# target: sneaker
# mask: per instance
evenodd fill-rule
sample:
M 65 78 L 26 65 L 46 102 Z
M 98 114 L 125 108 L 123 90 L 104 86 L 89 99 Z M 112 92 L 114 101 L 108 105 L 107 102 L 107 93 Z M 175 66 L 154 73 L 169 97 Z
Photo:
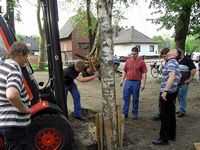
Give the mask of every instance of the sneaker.
M 180 117 L 180 118 L 185 116 L 185 114 L 180 112 L 179 113 L 177 116 Z
M 176 114 L 179 114 L 179 111 L 177 111 Z

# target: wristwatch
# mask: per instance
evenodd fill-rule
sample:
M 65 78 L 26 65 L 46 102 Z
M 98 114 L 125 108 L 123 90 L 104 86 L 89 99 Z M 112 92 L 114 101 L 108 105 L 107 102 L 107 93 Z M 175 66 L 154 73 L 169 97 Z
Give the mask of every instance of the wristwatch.
M 168 90 L 167 90 L 162 91 L 168 93 Z

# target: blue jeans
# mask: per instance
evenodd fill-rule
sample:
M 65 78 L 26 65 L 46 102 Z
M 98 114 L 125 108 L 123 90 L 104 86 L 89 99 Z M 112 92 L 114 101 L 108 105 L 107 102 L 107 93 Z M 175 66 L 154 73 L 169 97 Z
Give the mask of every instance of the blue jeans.
M 182 112 L 180 113 L 186 114 L 186 99 L 188 91 L 188 84 L 184 84 L 180 86 L 178 86 L 178 94 L 179 108 L 179 112 Z
M 125 83 L 123 91 L 124 106 L 122 111 L 125 116 L 128 116 L 130 101 L 131 95 L 132 97 L 132 113 L 134 116 L 138 116 L 138 112 L 139 98 L 139 94 L 140 90 L 141 80 L 137 80 L 133 81 L 129 80 L 126 80 Z
M 66 100 L 68 95 L 68 91 L 70 92 L 73 98 L 74 108 L 74 115 L 77 117 L 82 117 L 82 110 L 80 100 L 80 94 L 78 90 L 77 85 L 73 82 L 70 84 L 65 86 L 65 90 L 66 98 Z

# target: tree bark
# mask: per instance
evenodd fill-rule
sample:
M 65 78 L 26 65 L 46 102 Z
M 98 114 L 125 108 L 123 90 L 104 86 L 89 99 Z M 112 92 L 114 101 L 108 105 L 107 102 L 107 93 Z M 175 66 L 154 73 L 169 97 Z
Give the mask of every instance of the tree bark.
M 7 23 L 11 29 L 14 35 L 15 35 L 15 29 L 14 14 L 14 8 L 11 7 L 11 6 L 13 2 L 13 0 L 6 0 L 6 8 L 7 6 L 6 19 Z
M 117 149 L 117 133 L 116 110 L 115 112 L 116 106 L 116 97 L 115 84 L 115 80 L 113 62 L 113 48 L 112 27 L 112 9 L 113 1 L 111 0 L 99 0 L 97 3 L 97 13 L 100 30 L 101 52 L 101 59 L 102 59 L 100 64 L 101 68 L 101 81 L 102 85 L 103 105 L 103 111 L 104 117 L 109 118 L 111 118 L 112 122 L 112 126 L 114 138 L 113 138 L 111 143 L 114 144 L 109 148 L 112 149 Z
M 179 19 L 178 17 L 178 21 L 175 27 L 175 40 L 176 48 L 180 48 L 184 50 L 185 52 L 185 43 L 188 32 L 188 29 L 190 21 L 191 8 L 192 6 L 190 5 L 186 5 L 188 6 L 183 6 L 182 11 L 180 14 Z
M 86 2 L 87 7 L 87 11 L 85 12 L 87 12 L 87 16 L 88 30 L 89 45 L 89 52 L 92 50 L 93 42 L 92 27 L 92 25 L 90 13 L 90 6 L 91 0 L 87 0 L 87 4 Z
M 38 66 L 39 70 L 45 70 L 45 65 L 44 67 L 45 61 L 45 34 L 44 27 L 44 23 L 43 21 L 43 26 L 42 26 L 40 14 L 40 11 L 41 7 L 40 9 L 41 2 L 42 1 L 38 0 L 37 11 L 37 16 L 38 26 L 40 37 L 39 49 L 39 53 Z

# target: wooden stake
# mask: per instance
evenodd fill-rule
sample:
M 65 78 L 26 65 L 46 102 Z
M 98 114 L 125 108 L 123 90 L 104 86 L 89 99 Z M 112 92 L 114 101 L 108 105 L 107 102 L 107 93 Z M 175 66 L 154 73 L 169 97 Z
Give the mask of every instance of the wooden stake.
M 113 144 L 114 140 L 114 137 L 112 124 L 112 120 L 109 118 L 104 118 L 104 130 L 105 134 L 104 138 L 105 136 L 106 145 L 106 149 L 109 150 L 114 150 L 114 142 Z
M 200 150 L 200 143 L 194 143 L 195 147 L 196 150 Z
M 120 144 L 121 148 L 123 145 L 124 135 L 125 121 L 125 116 L 123 115 L 121 115 L 121 143 L 120 141 L 121 145 Z
M 121 133 L 121 106 L 120 105 L 116 105 L 116 113 L 117 117 L 116 115 L 117 121 L 117 126 L 118 140 L 118 146 L 121 147 L 121 136 L 122 138 Z
M 103 114 L 101 113 L 99 113 L 95 115 L 96 119 L 96 134 L 97 138 L 98 150 L 103 150 Z

